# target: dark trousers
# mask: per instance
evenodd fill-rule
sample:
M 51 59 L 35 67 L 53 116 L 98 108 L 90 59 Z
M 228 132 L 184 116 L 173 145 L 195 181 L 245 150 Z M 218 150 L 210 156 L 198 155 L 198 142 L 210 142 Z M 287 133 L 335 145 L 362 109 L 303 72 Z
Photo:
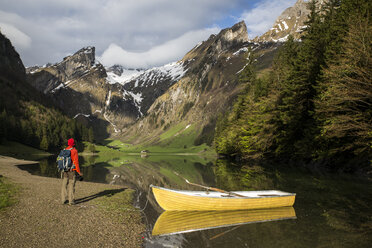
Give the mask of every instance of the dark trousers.
M 76 176 L 75 171 L 69 171 L 67 172 L 62 172 L 62 176 L 61 174 L 62 180 L 62 186 L 61 197 L 62 205 L 66 200 L 68 194 L 68 196 L 69 203 L 74 203 L 75 186 L 76 180 Z

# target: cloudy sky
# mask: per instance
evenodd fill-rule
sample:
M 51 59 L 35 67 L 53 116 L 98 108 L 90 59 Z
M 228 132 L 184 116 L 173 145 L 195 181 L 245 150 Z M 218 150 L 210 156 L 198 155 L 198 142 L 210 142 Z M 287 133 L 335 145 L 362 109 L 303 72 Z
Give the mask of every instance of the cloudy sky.
M 294 4 L 297 0 L 148 0 L 0 0 L 0 29 L 12 42 L 15 48 L 20 54 L 25 66 L 42 65 L 49 62 L 54 63 L 61 61 L 65 56 L 72 54 L 81 48 L 87 46 L 96 46 L 96 58 L 106 66 L 120 64 L 129 68 L 146 68 L 162 65 L 180 59 L 199 42 L 205 40 L 211 35 L 244 19 L 248 29 L 249 39 L 261 34 L 268 30 L 282 11 Z

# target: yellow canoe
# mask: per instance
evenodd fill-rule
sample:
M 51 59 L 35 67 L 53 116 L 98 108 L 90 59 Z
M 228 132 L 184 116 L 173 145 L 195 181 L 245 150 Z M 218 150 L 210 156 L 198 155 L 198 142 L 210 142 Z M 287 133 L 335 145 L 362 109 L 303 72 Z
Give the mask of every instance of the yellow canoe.
M 191 211 L 229 210 L 257 209 L 264 208 L 271 208 L 293 206 L 296 194 L 276 190 L 254 191 L 240 191 L 232 192 L 244 196 L 242 197 L 219 192 L 197 191 L 174 190 L 151 185 L 153 193 L 158 204 L 165 210 L 176 210 L 180 211 L 184 210 Z
M 162 235 L 167 235 L 183 233 L 204 230 L 223 227 L 233 226 L 253 223 L 284 220 L 287 219 L 295 219 L 296 217 L 295 210 L 291 207 L 282 207 L 284 208 L 266 209 L 245 210 L 225 211 L 165 211 L 159 216 L 153 228 L 152 233 L 153 236 Z

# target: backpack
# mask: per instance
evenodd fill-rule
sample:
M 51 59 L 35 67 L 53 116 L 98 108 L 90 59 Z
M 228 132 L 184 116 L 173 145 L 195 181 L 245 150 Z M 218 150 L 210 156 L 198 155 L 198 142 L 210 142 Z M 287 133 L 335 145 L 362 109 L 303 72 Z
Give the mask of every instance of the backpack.
M 73 168 L 73 164 L 71 158 L 71 150 L 74 148 L 69 148 L 71 149 L 67 149 L 61 150 L 57 158 L 57 167 L 59 172 L 66 172 L 70 170 Z

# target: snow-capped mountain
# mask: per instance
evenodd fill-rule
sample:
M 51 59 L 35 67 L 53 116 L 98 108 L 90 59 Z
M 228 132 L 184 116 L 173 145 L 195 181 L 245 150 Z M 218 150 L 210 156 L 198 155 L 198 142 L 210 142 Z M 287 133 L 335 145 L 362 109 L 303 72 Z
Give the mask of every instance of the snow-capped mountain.
M 107 77 L 107 82 L 111 84 L 115 84 L 118 83 L 122 85 L 123 85 L 132 80 L 136 78 L 143 73 L 144 73 L 145 70 L 141 69 L 127 69 L 120 65 L 115 65 L 110 67 L 106 67 Z
M 178 62 L 173 62 L 160 67 L 155 67 L 147 70 L 134 77 L 127 81 L 123 85 L 123 93 L 124 97 L 132 97 L 136 106 L 137 106 L 141 115 L 146 114 L 148 109 L 155 100 L 157 98 L 160 96 L 175 83 L 184 75 L 186 71 L 182 63 Z
M 209 39 L 198 44 L 186 54 L 182 60 L 146 70 L 126 68 L 118 65 L 107 68 L 95 60 L 95 47 L 87 47 L 63 59 L 60 63 L 38 67 L 28 68 L 28 76 L 32 85 L 40 91 L 51 96 L 59 107 L 72 117 L 79 118 L 84 118 L 97 124 L 99 130 L 105 129 L 110 133 L 121 133 L 126 137 L 136 134 L 138 141 L 158 139 L 162 132 L 175 125 L 184 126 L 184 130 L 193 130 L 194 138 L 202 140 L 206 137 L 212 137 L 217 116 L 231 107 L 231 103 L 244 87 L 239 80 L 240 74 L 250 61 L 248 57 L 252 52 L 257 59 L 256 67 L 258 72 L 267 70 L 271 67 L 271 62 L 281 42 L 274 41 L 284 41 L 289 34 L 299 34 L 308 14 L 306 6 L 307 1 L 298 0 L 294 6 L 286 10 L 279 16 L 272 29 L 255 41 L 249 41 L 245 22 L 239 22 L 230 28 L 226 28 L 216 35 L 211 35 Z
M 90 120 L 98 118 L 108 122 L 113 132 L 120 132 L 121 129 L 132 123 L 145 114 L 153 102 L 181 77 L 183 76 L 186 71 L 181 63 L 176 62 L 146 70 L 140 69 L 128 69 L 118 65 L 106 68 L 95 59 L 95 47 L 86 47 L 81 49 L 72 55 L 65 57 L 60 63 L 45 65 L 41 67 L 35 66 L 27 69 L 29 82 L 37 89 L 45 94 L 51 95 L 56 102 L 56 104 L 73 118 L 86 118 Z
M 211 35 L 209 39 L 197 45 L 190 51 L 183 58 L 178 64 L 183 67 L 184 74 L 179 68 L 181 77 L 152 103 L 148 109 L 145 116 L 123 132 L 124 139 L 136 136 L 135 143 L 148 142 L 152 143 L 169 141 L 162 141 L 161 135 L 169 129 L 177 127 L 178 131 L 169 139 L 177 139 L 181 136 L 196 140 L 194 144 L 210 143 L 213 136 L 217 116 L 225 111 L 230 107 L 233 100 L 245 86 L 239 82 L 240 72 L 251 62 L 248 58 L 250 51 L 254 50 L 262 55 L 259 60 L 263 58 L 270 59 L 264 56 L 265 51 L 270 52 L 276 50 L 277 43 L 260 45 L 249 41 L 245 22 L 239 22 L 230 28 L 226 28 L 216 35 Z M 144 86 L 138 81 L 133 81 L 134 86 Z
M 119 65 L 111 66 L 113 67 L 106 68 L 107 74 L 106 82 L 110 84 L 118 84 L 122 86 L 120 90 L 124 99 L 128 101 L 132 101 L 138 110 L 139 116 L 143 116 L 147 111 L 150 105 L 172 85 L 183 76 L 186 71 L 180 62 L 173 62 L 163 66 L 151 68 L 147 70 L 139 69 L 127 69 Z
M 125 68 L 118 65 L 106 68 L 95 59 L 95 47 L 88 47 L 81 49 L 74 54 L 66 57 L 61 62 L 51 65 L 28 68 L 28 75 L 30 83 L 37 89 L 45 94 L 50 95 L 57 105 L 72 117 L 90 121 L 98 130 L 110 133 L 125 133 L 133 127 L 138 131 L 135 124 L 142 123 L 146 130 L 143 134 L 153 129 L 165 130 L 173 123 L 184 121 L 198 123 L 198 131 L 208 124 L 213 131 L 213 121 L 218 113 L 226 109 L 241 87 L 238 82 L 239 75 L 248 62 L 246 57 L 250 50 L 260 52 L 260 61 L 270 61 L 270 57 L 275 49 L 275 45 L 261 45 L 249 42 L 246 26 L 243 21 L 230 28 L 224 29 L 217 35 L 213 35 L 207 40 L 194 47 L 182 60 L 146 70 Z M 188 123 L 184 126 L 190 128 L 192 124 Z
M 212 141 L 217 117 L 229 110 L 236 98 L 249 83 L 241 81 L 241 74 L 254 57 L 257 75 L 265 76 L 271 68 L 272 60 L 282 43 L 289 34 L 298 35 L 296 38 L 300 37 L 300 33 L 309 12 L 306 7 L 308 1 L 298 0 L 294 6 L 284 11 L 277 19 L 272 29 L 262 36 L 253 41 L 248 39 L 248 32 L 244 22 L 240 22 L 229 28 L 223 29 L 220 33 L 210 36 L 208 40 L 199 43 L 184 56 L 180 61 L 146 70 L 142 69 L 124 68 L 118 65 L 106 69 L 95 57 L 95 50 L 93 46 L 83 48 L 71 55 L 67 56 L 59 63 L 27 68 L 27 81 L 36 89 L 49 97 L 59 109 L 72 118 L 81 119 L 94 128 L 98 140 L 114 134 L 118 135 L 132 143 L 143 142 L 150 143 L 173 144 L 170 139 L 178 139 L 182 135 L 186 135 L 189 142 L 195 144 L 207 143 Z M 169 130 L 172 135 L 162 135 Z M 175 143 L 185 148 L 186 144 Z
M 128 69 L 120 65 L 115 65 L 110 67 L 106 67 L 107 77 L 107 82 L 113 84 L 118 83 L 122 85 L 130 82 L 135 81 L 136 88 L 139 84 L 141 85 L 148 84 L 149 81 L 152 85 L 157 83 L 166 78 L 172 80 L 176 80 L 180 78 L 184 75 L 185 71 L 182 65 L 178 62 L 174 62 L 158 67 L 151 68 L 146 70 L 142 69 Z

